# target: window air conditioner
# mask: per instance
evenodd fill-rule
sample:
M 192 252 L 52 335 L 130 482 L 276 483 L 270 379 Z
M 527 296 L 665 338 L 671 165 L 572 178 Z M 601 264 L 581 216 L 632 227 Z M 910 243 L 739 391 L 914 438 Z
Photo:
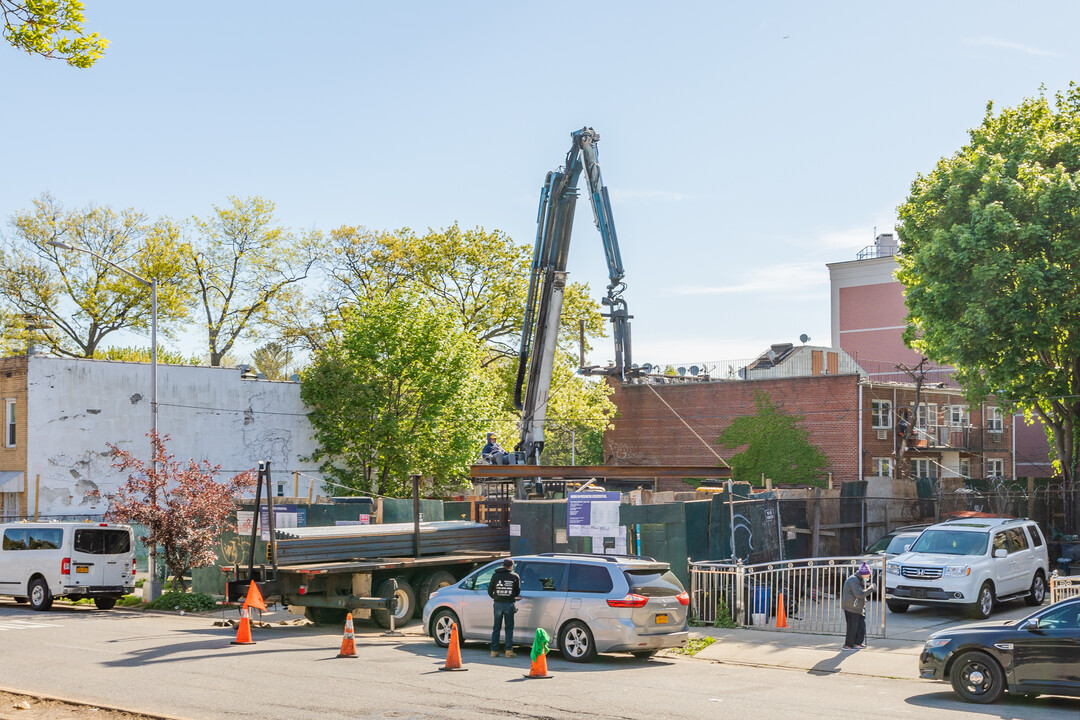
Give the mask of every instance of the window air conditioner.
M 877 432 L 877 440 L 886 440 L 888 437 L 888 431 L 885 429 L 879 429 Z

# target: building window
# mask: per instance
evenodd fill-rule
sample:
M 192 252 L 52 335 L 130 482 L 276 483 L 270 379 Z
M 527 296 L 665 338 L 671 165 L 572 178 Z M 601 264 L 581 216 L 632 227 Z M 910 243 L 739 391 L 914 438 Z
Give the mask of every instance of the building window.
M 991 407 L 989 410 L 987 422 L 987 428 L 989 432 L 995 433 L 999 433 L 1003 432 L 1003 415 L 1001 407 Z
M 5 411 L 4 415 L 5 419 L 5 447 L 15 447 L 16 441 L 16 399 L 7 399 L 5 402 Z
M 871 405 L 872 429 L 890 429 L 892 426 L 892 402 L 884 400 L 872 400 Z
M 986 474 L 988 478 L 1004 478 L 1004 460 L 999 458 L 986 459 Z
M 874 476 L 879 477 L 892 477 L 892 470 L 893 458 L 882 458 L 873 458 L 873 466 Z
M 971 462 L 970 458 L 960 458 L 959 463 L 959 475 L 963 478 L 968 480 L 971 476 Z
M 937 427 L 939 423 L 938 416 L 938 408 L 937 404 L 922 404 L 918 407 L 917 418 L 917 427 L 923 429 Z
M 925 458 L 911 459 L 911 464 L 912 476 L 915 478 L 936 478 L 936 466 L 931 459 Z
M 952 405 L 948 407 L 948 413 L 949 425 L 955 427 L 964 427 L 969 425 L 969 415 L 968 408 L 963 405 Z

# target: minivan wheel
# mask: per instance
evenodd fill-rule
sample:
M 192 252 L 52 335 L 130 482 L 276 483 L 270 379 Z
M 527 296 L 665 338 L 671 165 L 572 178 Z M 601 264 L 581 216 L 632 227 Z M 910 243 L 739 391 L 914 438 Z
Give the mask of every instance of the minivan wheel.
M 27 597 L 20 596 L 14 598 L 15 602 L 19 604 L 25 604 L 29 601 Z
M 630 653 L 634 657 L 641 660 L 647 660 L 655 656 L 658 652 L 658 650 L 654 649 L 652 650 L 634 651 Z
M 451 610 L 444 608 L 435 612 L 430 622 L 430 626 L 431 634 L 436 645 L 441 648 L 448 648 L 452 633 L 452 626 L 456 624 L 458 626 L 459 644 L 461 643 L 461 627 L 458 619 L 455 613 Z
M 1035 575 L 1032 582 L 1029 594 L 1025 598 L 1026 604 L 1030 606 L 1038 606 L 1042 604 L 1045 598 L 1046 592 L 1046 581 L 1041 571 L 1038 571 Z
M 109 610 L 116 606 L 117 600 L 116 598 L 106 597 L 94 597 L 94 603 L 97 608 L 101 610 Z
M 1001 695 L 1004 689 L 1004 675 L 1002 669 L 992 657 L 983 652 L 967 652 L 957 659 L 951 668 L 950 677 L 953 689 L 960 698 L 968 702 L 984 704 L 996 701 Z
M 596 655 L 595 643 L 591 632 L 586 625 L 578 621 L 572 621 L 563 627 L 559 637 L 559 648 L 563 657 L 569 661 L 580 663 L 592 661 Z
M 994 592 L 990 582 L 985 582 L 980 588 L 976 598 L 976 602 L 969 606 L 969 615 L 974 618 L 981 619 L 989 618 L 992 613 L 994 605 Z
M 36 578 L 30 582 L 28 587 L 30 607 L 36 611 L 46 611 L 51 608 L 53 600 L 51 593 L 46 582 L 41 578 Z

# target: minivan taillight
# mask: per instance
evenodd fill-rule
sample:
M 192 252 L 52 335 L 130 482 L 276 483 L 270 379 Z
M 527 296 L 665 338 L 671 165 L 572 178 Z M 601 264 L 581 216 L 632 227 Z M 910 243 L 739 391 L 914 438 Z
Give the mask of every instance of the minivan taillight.
M 628 593 L 623 599 L 608 599 L 607 604 L 612 607 L 633 608 L 637 608 L 644 607 L 648 601 L 647 597 L 632 593 Z
M 678 595 L 676 599 L 678 600 L 681 605 L 686 606 L 690 605 L 690 598 L 688 593 L 685 591 Z
M 71 563 L 70 558 L 63 558 L 61 565 L 61 575 L 70 575 L 70 571 Z

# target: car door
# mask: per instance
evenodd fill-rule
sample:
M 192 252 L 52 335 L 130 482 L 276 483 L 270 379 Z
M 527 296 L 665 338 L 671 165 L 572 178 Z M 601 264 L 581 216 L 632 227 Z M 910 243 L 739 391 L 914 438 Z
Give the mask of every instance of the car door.
M 1014 643 L 1014 679 L 1025 690 L 1035 692 L 1080 695 L 1080 603 L 1073 602 L 1050 608 L 1034 621 L 1022 626 Z
M 567 598 L 567 562 L 530 560 L 522 563 L 516 569 L 521 579 L 521 593 L 515 617 L 514 639 L 516 643 L 531 645 L 537 628 L 544 628 L 550 636 L 554 637 L 558 622 Z
M 991 551 L 991 571 L 995 586 L 995 594 L 1000 597 L 1015 592 L 1016 582 L 1016 572 L 1010 552 L 1011 545 L 1008 537 L 1008 533 L 1004 531 L 994 533 Z M 1001 549 L 1006 552 L 1005 557 L 995 557 Z
M 25 563 L 25 552 L 28 548 L 28 528 L 5 528 L 0 543 L 0 594 L 17 595 L 22 595 L 26 594 L 27 578 Z
M 81 588 L 98 587 L 104 585 L 105 566 L 104 547 L 105 537 L 101 528 L 89 528 L 74 528 L 71 555 L 71 573 L 70 584 Z
M 111 588 L 122 588 L 128 583 L 133 563 L 132 533 L 130 529 L 112 528 L 105 528 L 101 530 L 103 543 L 102 551 L 103 571 L 100 585 Z
M 467 578 L 459 587 L 460 601 L 455 608 L 462 625 L 461 632 L 464 638 L 479 639 L 490 638 L 493 622 L 492 600 L 488 594 L 488 586 L 495 571 L 502 564 L 501 560 L 488 565 Z
M 1014 574 L 1012 580 L 1012 592 L 1016 593 L 1025 591 L 1029 589 L 1034 571 L 1032 564 L 1033 555 L 1026 535 L 1021 526 L 1007 530 L 1010 542 L 1010 560 Z

